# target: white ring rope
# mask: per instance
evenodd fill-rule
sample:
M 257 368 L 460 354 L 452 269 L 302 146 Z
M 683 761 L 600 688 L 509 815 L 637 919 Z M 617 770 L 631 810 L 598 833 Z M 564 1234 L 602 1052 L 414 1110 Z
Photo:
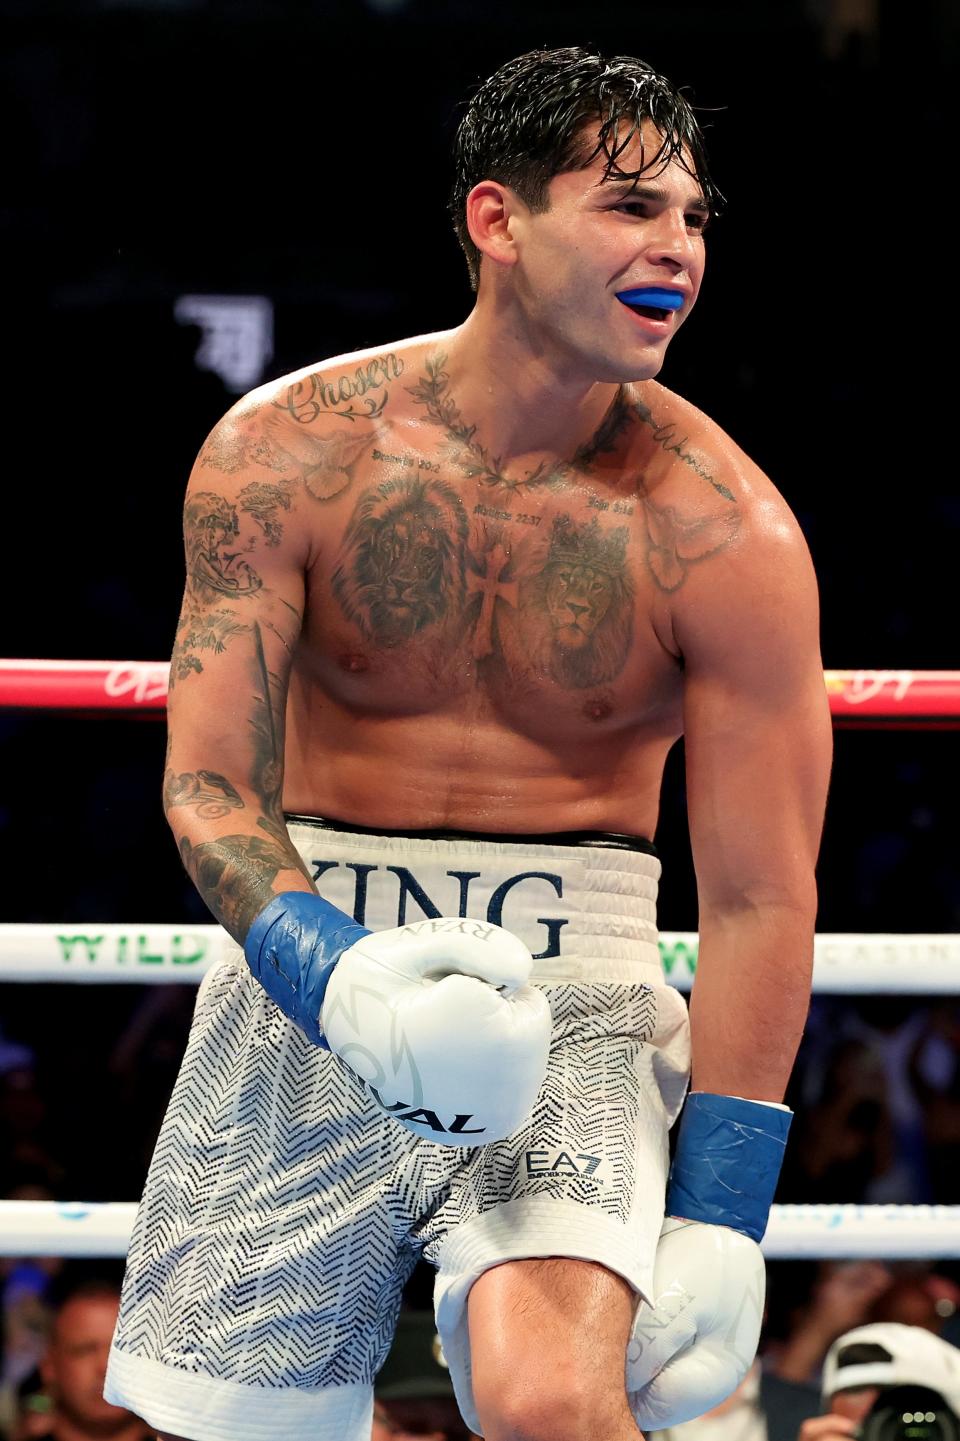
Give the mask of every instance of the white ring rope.
M 233 943 L 217 925 L 110 924 L 14 925 L 0 925 L 0 981 L 100 983 L 197 983 Z M 762 1250 L 770 1260 L 822 1257 L 960 1258 L 960 1206 L 836 1205 L 774 1205 Z M 814 990 L 821 993 L 960 994 L 960 934 L 823 934 L 815 939 Z M 76 1203 L 0 1201 L 0 1255 L 125 1256 L 136 1211 L 136 1203 Z M 667 978 L 681 990 L 689 990 L 696 967 L 697 935 L 690 932 L 665 932 L 660 939 Z
M 768 1259 L 837 1258 L 942 1259 L 960 1258 L 960 1206 L 837 1205 L 774 1205 L 762 1248 Z M 64 1203 L 33 1201 L 0 1201 L 0 1255 L 15 1256 L 125 1257 L 136 1212 L 136 1203 Z
M 118 924 L 61 924 L 0 924 L 0 981 L 103 983 L 197 983 L 233 943 L 218 925 Z M 874 934 L 823 934 L 816 936 L 813 987 L 817 993 L 960 994 L 960 934 Z M 689 990 L 696 967 L 697 935 L 691 932 L 666 932 L 661 934 L 661 951 L 668 980 L 680 990 Z

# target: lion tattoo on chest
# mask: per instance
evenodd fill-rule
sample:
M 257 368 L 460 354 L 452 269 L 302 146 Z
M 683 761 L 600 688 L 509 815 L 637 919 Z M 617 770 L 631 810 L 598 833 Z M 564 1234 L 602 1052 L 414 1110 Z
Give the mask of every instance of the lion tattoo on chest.
M 359 627 L 364 636 L 385 646 L 397 646 L 433 625 L 461 615 L 464 595 L 464 555 L 469 523 L 457 493 L 441 480 L 417 478 L 385 481 L 361 499 L 345 532 L 331 584 L 345 616 Z
M 629 531 L 625 525 L 604 533 L 595 517 L 587 524 L 578 524 L 564 513 L 553 520 L 550 544 L 542 570 L 522 586 L 523 635 L 533 662 L 564 688 L 582 689 L 613 679 L 622 669 L 629 653 L 633 630 L 633 588 L 625 559 Z

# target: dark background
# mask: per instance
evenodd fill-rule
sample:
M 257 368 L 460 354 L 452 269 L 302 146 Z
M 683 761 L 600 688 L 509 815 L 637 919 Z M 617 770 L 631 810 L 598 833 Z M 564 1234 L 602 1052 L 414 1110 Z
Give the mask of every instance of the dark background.
M 180 511 L 188 469 L 204 435 L 236 396 L 194 362 L 200 332 L 173 319 L 181 294 L 267 295 L 275 308 L 275 351 L 263 379 L 339 352 L 458 324 L 472 300 L 445 210 L 449 147 L 462 97 L 500 62 L 533 46 L 581 43 L 643 56 L 693 93 L 729 211 L 710 233 L 707 283 L 695 318 L 671 349 L 662 379 L 711 413 L 774 479 L 799 517 L 821 578 L 824 664 L 836 667 L 955 667 L 959 509 L 953 438 L 954 127 L 960 27 L 955 4 L 750 0 L 737 4 L 539 3 L 149 0 L 0 0 L 5 46 L 0 87 L 7 170 L 0 196 L 5 247 L 5 653 L 12 657 L 156 659 L 169 655 L 182 586 Z M 164 922 L 208 918 L 180 868 L 159 810 L 164 728 L 154 721 L 1 715 L 4 920 Z M 33 1050 L 34 1171 L 51 1193 L 125 1199 L 135 1194 L 186 1031 L 190 991 L 2 986 L 2 1033 Z M 955 818 L 960 797 L 953 733 L 841 733 L 821 864 L 821 931 L 951 931 L 960 921 Z M 665 858 L 663 928 L 696 927 L 679 751 L 670 761 L 659 839 Z M 7 1193 L 27 1175 L 22 1095 L 3 1123 L 21 1148 L 8 1164 Z M 834 1002 L 820 1001 L 811 1035 L 831 1032 Z M 915 1199 L 956 1200 L 925 1180 Z

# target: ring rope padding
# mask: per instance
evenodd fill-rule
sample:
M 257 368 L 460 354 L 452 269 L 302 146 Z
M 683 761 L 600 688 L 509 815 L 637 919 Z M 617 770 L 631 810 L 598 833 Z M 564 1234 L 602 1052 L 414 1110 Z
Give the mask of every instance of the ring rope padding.
M 837 1258 L 960 1259 L 960 1206 L 934 1205 L 815 1205 L 773 1205 L 762 1249 L 767 1259 Z M 127 1251 L 137 1209 L 137 1202 L 83 1203 L 1 1200 L 0 1205 L 0 1256 L 57 1255 L 67 1257 L 123 1257 Z
M 164 661 L 131 661 L 0 659 L 0 708 L 134 711 L 161 712 L 166 708 L 169 663 Z M 839 724 L 941 725 L 952 728 L 960 725 L 960 670 L 871 669 L 825 670 L 824 679 L 832 715 Z
M 216 924 L 91 923 L 0 924 L 0 982 L 131 983 L 198 983 L 212 966 L 229 953 L 240 954 L 228 934 Z M 960 993 L 960 934 L 872 934 L 820 934 L 815 937 L 813 987 L 815 993 L 947 995 Z M 660 946 L 665 976 L 677 989 L 689 991 L 695 974 L 698 940 L 694 932 L 662 932 Z

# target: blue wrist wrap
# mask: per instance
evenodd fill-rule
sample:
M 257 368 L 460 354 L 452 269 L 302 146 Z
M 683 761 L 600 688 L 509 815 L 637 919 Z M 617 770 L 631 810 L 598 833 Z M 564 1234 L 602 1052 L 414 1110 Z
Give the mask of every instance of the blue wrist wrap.
M 691 1093 L 685 1102 L 667 1191 L 666 1214 L 729 1227 L 760 1241 L 764 1234 L 783 1159 L 792 1113 L 757 1102 L 707 1093 Z
M 303 892 L 286 892 L 274 897 L 254 920 L 244 942 L 244 953 L 251 971 L 268 995 L 314 1044 L 329 1049 L 320 1026 L 320 1013 L 329 977 L 343 952 L 361 938 L 371 933 L 339 909 L 315 894 Z

